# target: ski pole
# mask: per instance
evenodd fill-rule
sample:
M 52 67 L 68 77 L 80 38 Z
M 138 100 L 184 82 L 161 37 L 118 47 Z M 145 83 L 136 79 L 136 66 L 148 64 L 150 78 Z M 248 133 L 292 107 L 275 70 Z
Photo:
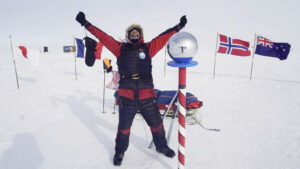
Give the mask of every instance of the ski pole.
M 103 91 L 103 112 L 101 113 L 105 113 L 104 106 L 105 108 L 105 81 L 106 73 L 106 69 L 104 69 L 104 78 Z
M 178 92 L 177 90 L 171 101 L 168 105 L 168 106 L 164 113 L 163 114 L 162 119 L 163 121 L 167 113 L 170 109 L 174 102 L 177 97 L 178 93 Z M 153 143 L 153 138 L 148 147 L 150 149 L 152 147 Z
M 171 136 L 171 135 L 174 122 L 174 120 L 176 117 L 178 110 L 177 112 L 178 108 L 177 105 L 175 105 L 173 110 L 173 114 L 172 119 L 168 132 L 167 138 L 167 142 L 168 144 Z
M 103 113 L 105 113 L 104 106 L 105 108 L 105 81 L 106 73 L 110 73 L 108 72 L 112 71 L 111 60 L 107 59 L 109 58 L 104 58 L 103 61 L 104 77 L 103 92 Z
M 117 102 L 115 97 L 114 109 L 113 107 L 113 113 L 111 114 L 115 114 L 116 112 L 115 113 L 115 109 Z
M 209 131 L 213 131 L 218 132 L 220 131 L 220 129 L 210 128 L 208 128 L 202 124 L 200 120 L 199 120 L 195 117 L 191 116 L 196 122 L 198 124 L 204 129 Z

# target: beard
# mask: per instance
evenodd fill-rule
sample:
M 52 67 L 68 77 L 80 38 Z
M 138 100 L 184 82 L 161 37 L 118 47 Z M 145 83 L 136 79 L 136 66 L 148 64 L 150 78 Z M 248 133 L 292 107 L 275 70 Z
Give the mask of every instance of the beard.
M 134 43 L 138 42 L 140 40 L 138 39 L 130 39 L 131 42 Z
M 130 41 L 133 43 L 135 43 L 139 41 L 140 37 L 141 36 L 130 36 Z

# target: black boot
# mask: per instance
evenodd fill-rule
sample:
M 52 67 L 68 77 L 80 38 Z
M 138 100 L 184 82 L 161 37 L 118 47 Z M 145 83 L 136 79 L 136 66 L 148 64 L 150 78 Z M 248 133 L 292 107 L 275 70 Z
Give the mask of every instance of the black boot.
M 175 152 L 167 146 L 157 149 L 157 152 L 164 154 L 166 156 L 171 158 L 175 156 Z
M 122 162 L 124 156 L 124 152 L 116 152 L 113 159 L 113 162 L 115 166 L 120 166 Z

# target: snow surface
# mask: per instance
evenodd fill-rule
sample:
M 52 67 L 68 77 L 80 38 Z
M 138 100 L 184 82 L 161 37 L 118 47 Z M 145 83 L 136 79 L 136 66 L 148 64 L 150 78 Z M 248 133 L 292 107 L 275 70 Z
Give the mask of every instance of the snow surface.
M 140 115 L 136 115 L 131 132 L 129 148 L 120 167 L 113 166 L 112 159 L 114 152 L 114 142 L 117 128 L 118 114 L 113 114 L 113 107 L 114 103 L 113 90 L 106 89 L 105 100 L 105 113 L 102 113 L 103 89 L 103 70 L 101 61 L 97 61 L 92 68 L 85 66 L 83 60 L 77 59 L 78 81 L 74 78 L 74 54 L 58 54 L 50 53 L 42 54 L 39 67 L 31 67 L 17 60 L 17 65 L 20 87 L 19 91 L 17 88 L 12 58 L 9 52 L 0 57 L 0 154 L 0 169 L 107 169 L 111 168 L 142 169 L 175 169 L 178 165 L 177 157 L 171 159 L 157 153 L 154 149 L 147 149 L 152 137 L 150 131 Z M 186 168 L 193 169 L 300 169 L 300 107 L 300 78 L 299 63 L 293 54 L 285 61 L 256 55 L 252 81 L 248 80 L 251 58 L 240 58 L 235 56 L 219 55 L 217 61 L 216 78 L 212 79 L 213 63 L 214 57 L 200 51 L 196 59 L 200 64 L 196 67 L 187 69 L 187 91 L 191 92 L 205 103 L 196 116 L 208 127 L 221 129 L 220 133 L 203 130 L 199 125 L 187 125 L 186 150 Z M 163 90 L 176 90 L 178 85 L 178 71 L 174 68 L 168 67 L 164 78 L 164 54 L 162 50 L 153 60 L 153 71 L 156 88 Z M 177 135 L 177 120 L 170 139 L 170 147 L 177 150 L 178 146 Z M 167 118 L 163 121 L 167 133 L 171 120 Z M 112 77 L 108 73 L 106 83 Z

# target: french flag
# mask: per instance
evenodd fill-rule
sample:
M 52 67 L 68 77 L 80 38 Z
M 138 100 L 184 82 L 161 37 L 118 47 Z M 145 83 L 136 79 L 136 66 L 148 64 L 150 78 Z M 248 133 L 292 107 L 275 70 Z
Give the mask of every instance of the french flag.
M 244 56 L 250 56 L 251 54 L 251 52 L 249 50 L 249 42 L 238 39 L 233 39 L 225 35 L 220 34 L 219 37 L 220 41 L 219 42 L 219 46 L 218 53 L 231 54 L 231 55 Z
M 101 59 L 101 56 L 103 45 L 101 42 L 97 42 L 97 45 L 95 51 L 95 58 L 97 59 Z
M 84 47 L 83 40 L 76 38 L 77 50 L 77 57 L 82 58 L 86 57 L 84 55 Z M 101 42 L 97 42 L 97 46 L 96 44 L 94 55 L 95 55 L 95 59 L 101 59 L 101 56 L 103 45 Z

